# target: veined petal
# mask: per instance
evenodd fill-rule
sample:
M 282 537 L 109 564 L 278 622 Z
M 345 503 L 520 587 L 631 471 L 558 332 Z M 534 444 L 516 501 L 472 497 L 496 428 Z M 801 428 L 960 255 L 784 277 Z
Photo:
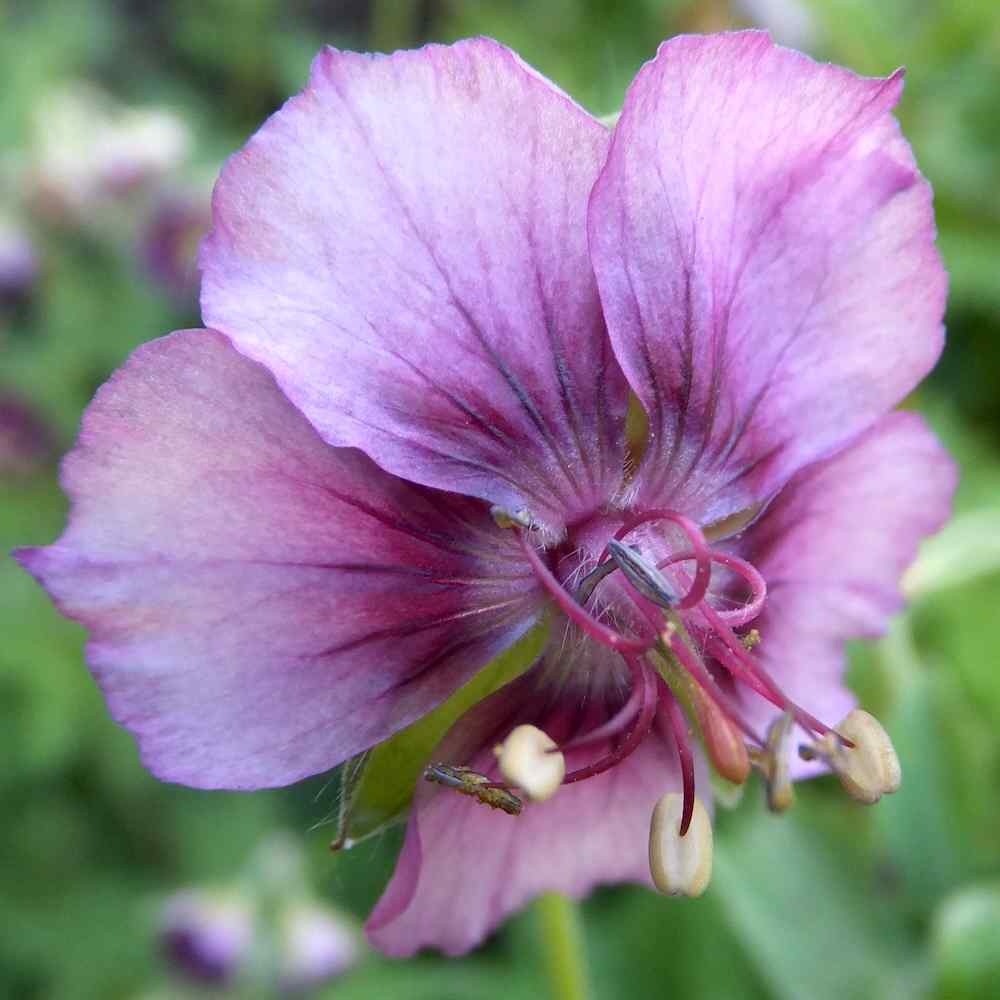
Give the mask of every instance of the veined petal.
M 330 444 L 358 446 L 387 470 L 415 482 L 470 494 L 510 507 L 525 506 L 555 529 L 606 500 L 621 482 L 626 385 L 608 344 L 587 251 L 586 203 L 610 141 L 606 129 L 503 46 L 483 39 L 375 57 L 325 50 L 316 58 L 306 92 L 286 104 L 227 164 L 215 191 L 212 232 L 201 249 L 205 322 L 227 334 L 242 352 L 268 366 L 285 392 Z
M 956 466 L 918 414 L 892 413 L 834 458 L 819 462 L 797 474 L 760 518 L 732 547 L 760 570 L 768 584 L 768 599 L 757 623 L 762 639 L 755 651 L 789 696 L 832 725 L 845 716 L 855 701 L 843 682 L 845 640 L 883 635 L 891 615 L 901 609 L 900 577 L 915 557 L 920 541 L 940 528 L 949 516 L 957 477 Z M 772 710 L 754 698 L 761 719 L 770 717 Z
M 868 79 L 773 45 L 765 33 L 746 32 L 670 39 L 638 74 L 630 89 L 590 210 L 591 250 L 611 339 L 629 380 L 649 415 L 650 441 L 638 486 L 639 503 L 669 504 L 707 522 L 764 499 L 804 465 L 830 454 L 888 412 L 926 373 L 940 354 L 946 277 L 934 246 L 931 194 L 889 112 L 901 94 L 902 78 Z
M 417 793 L 395 875 L 366 926 L 373 945 L 391 956 L 408 956 L 427 946 L 455 956 L 477 945 L 507 917 L 543 891 L 556 891 L 580 899 L 599 884 L 625 882 L 651 884 L 648 863 L 649 824 L 656 801 L 666 792 L 680 787 L 675 748 L 653 729 L 635 753 L 605 773 L 563 787 L 544 803 L 525 803 L 522 814 L 515 818 L 448 789 L 424 784 Z M 467 713 L 444 739 L 434 759 L 467 765 L 485 774 L 496 775 L 493 749 L 516 725 L 527 722 L 538 725 L 556 741 L 565 740 L 583 721 L 588 729 L 603 719 L 607 706 L 582 702 L 578 691 L 557 692 L 540 688 L 538 671 L 522 676 Z M 600 746 L 567 753 L 567 768 L 577 767 L 605 752 Z
M 217 332 L 188 330 L 146 345 L 101 389 L 84 418 L 80 442 L 65 462 L 63 483 L 73 503 L 69 527 L 54 546 L 20 551 L 19 561 L 45 585 L 63 612 L 91 629 L 88 658 L 115 717 L 137 737 L 146 765 L 160 778 L 201 787 L 252 788 L 285 784 L 334 765 L 396 732 L 437 705 L 529 626 L 536 608 L 534 585 L 508 536 L 493 524 L 484 503 L 407 484 L 385 473 L 356 450 L 330 448 L 280 392 L 267 370 L 243 357 Z

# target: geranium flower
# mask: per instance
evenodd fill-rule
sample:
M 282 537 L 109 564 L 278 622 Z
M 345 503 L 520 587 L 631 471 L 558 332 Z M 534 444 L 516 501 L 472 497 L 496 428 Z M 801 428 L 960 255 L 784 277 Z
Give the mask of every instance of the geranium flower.
M 888 413 L 922 378 L 941 352 L 945 276 L 935 249 L 930 193 L 891 114 L 903 79 L 867 79 L 774 46 L 764 33 L 673 38 L 635 78 L 613 133 L 503 47 L 487 39 L 375 57 L 324 50 L 303 93 L 284 106 L 225 167 L 214 193 L 213 228 L 202 249 L 204 330 L 181 332 L 142 347 L 96 396 L 63 474 L 74 509 L 58 543 L 19 555 L 67 614 L 91 628 L 88 658 L 116 719 L 135 733 L 146 765 L 162 779 L 210 789 L 283 785 L 342 763 L 422 718 L 547 613 L 550 639 L 539 664 L 466 713 L 436 749 L 416 795 L 397 872 L 368 925 L 375 945 L 398 956 L 430 944 L 456 954 L 474 945 L 510 912 L 544 889 L 581 896 L 597 883 L 651 880 L 666 892 L 700 893 L 712 862 L 707 762 L 736 782 L 756 763 L 777 809 L 790 799 L 789 779 L 830 765 L 860 799 L 892 791 L 900 778 L 890 742 L 876 722 L 853 708 L 842 678 L 844 639 L 879 633 L 901 602 L 896 583 L 920 540 L 947 517 L 954 468 L 917 415 Z M 625 429 L 631 390 L 649 429 L 633 448 Z M 792 761 L 792 739 L 812 761 Z

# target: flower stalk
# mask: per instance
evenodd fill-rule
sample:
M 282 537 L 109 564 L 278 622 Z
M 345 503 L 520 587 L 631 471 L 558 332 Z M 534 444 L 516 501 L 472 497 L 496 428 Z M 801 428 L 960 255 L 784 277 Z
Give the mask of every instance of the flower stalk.
M 534 906 L 551 1000 L 586 1000 L 590 995 L 586 965 L 584 936 L 581 918 L 577 904 L 566 896 L 556 893 L 545 893 L 539 897 Z

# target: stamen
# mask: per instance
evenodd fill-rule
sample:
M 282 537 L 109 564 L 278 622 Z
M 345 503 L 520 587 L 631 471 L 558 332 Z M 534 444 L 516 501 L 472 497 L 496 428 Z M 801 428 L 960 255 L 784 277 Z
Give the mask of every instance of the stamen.
M 555 793 L 562 783 L 565 773 L 565 757 L 557 750 L 556 743 L 547 734 L 535 726 L 524 724 L 516 727 L 495 751 L 500 772 L 511 785 L 521 789 L 530 800 L 537 802 L 545 801 Z
M 682 779 L 683 803 L 679 827 L 679 836 L 683 838 L 688 832 L 693 813 L 695 797 L 695 787 L 693 758 L 688 740 L 687 721 L 682 710 L 665 682 L 657 677 L 660 690 L 659 711 L 673 737 L 677 750 Z
M 530 513 L 524 508 L 511 510 L 495 504 L 489 509 L 495 523 L 503 529 L 523 528 L 528 529 L 532 528 L 534 523 Z
M 557 749 L 563 753 L 608 741 L 628 727 L 636 717 L 641 708 L 644 684 L 641 678 L 633 678 L 632 686 L 627 700 L 620 710 L 604 723 L 587 733 L 560 745 Z
M 757 693 L 778 707 L 792 712 L 797 722 L 806 730 L 821 734 L 829 732 L 830 728 L 789 699 L 757 660 L 751 656 L 743 640 L 732 631 L 732 623 L 706 601 L 701 601 L 696 610 L 704 618 L 709 635 L 707 646 L 710 653 L 736 677 L 746 683 Z M 759 602 L 761 606 L 766 595 L 766 584 L 758 572 L 748 563 L 722 553 L 711 552 L 709 557 L 745 574 L 755 592 L 755 603 Z M 658 563 L 659 567 L 691 558 L 692 554 L 684 553 Z
M 589 636 L 602 644 L 623 654 L 639 654 L 647 652 L 655 642 L 655 637 L 642 640 L 630 639 L 600 622 L 582 607 L 561 585 L 522 531 L 517 531 L 518 540 L 536 575 L 555 600 L 561 610 Z
M 717 610 L 718 615 L 732 627 L 738 627 L 756 619 L 761 612 L 766 601 L 767 589 L 766 582 L 758 570 L 747 561 L 725 552 L 710 550 L 711 560 L 735 572 L 747 582 L 751 589 L 751 600 L 741 608 L 726 610 Z M 684 552 L 673 555 L 656 564 L 661 569 L 674 564 L 689 561 L 695 558 L 694 552 Z
M 760 694 L 779 707 L 792 713 L 795 719 L 803 728 L 821 734 L 829 732 L 830 728 L 789 699 L 756 658 L 752 656 L 731 628 L 707 602 L 703 602 L 697 610 L 704 617 L 713 631 L 713 636 L 722 642 L 713 644 L 713 654 L 727 669 L 737 674 L 748 683 Z
M 752 753 L 753 762 L 762 773 L 766 784 L 768 807 L 774 812 L 785 812 L 794 802 L 794 790 L 790 777 L 790 768 L 787 742 L 794 721 L 792 715 L 786 712 L 773 721 L 768 729 L 766 745 L 764 749 Z
M 837 726 L 837 731 L 829 733 L 810 747 L 800 748 L 800 755 L 809 760 L 818 755 L 826 760 L 838 776 L 842 785 L 852 798 L 865 804 L 874 804 L 884 795 L 897 791 L 901 783 L 901 770 L 897 754 L 888 735 L 877 719 L 863 710 L 855 709 Z
M 648 732 L 653 721 L 657 705 L 657 693 L 655 677 L 650 670 L 634 657 L 626 656 L 626 660 L 641 685 L 641 701 L 634 725 L 622 743 L 597 761 L 566 774 L 563 783 L 568 784 L 600 774 L 624 760 L 636 750 Z
M 586 605 L 599 583 L 618 568 L 615 562 L 609 558 L 592 570 L 580 581 L 575 594 L 576 601 L 582 605 Z
M 662 893 L 668 895 L 682 895 L 695 898 L 703 893 L 711 880 L 713 853 L 713 836 L 711 822 L 700 799 L 694 799 L 689 833 L 685 836 L 678 835 L 678 823 L 684 808 L 683 797 L 677 793 L 669 793 L 659 800 L 653 812 L 650 828 L 649 851 L 650 872 L 655 886 Z
M 743 784 L 749 776 L 751 767 L 747 747 L 736 728 L 729 721 L 724 711 L 699 687 L 695 686 L 696 695 L 695 707 L 706 751 L 716 771 L 724 778 L 737 785 Z
M 661 638 L 683 668 L 698 684 L 710 699 L 720 706 L 727 716 L 729 721 L 738 728 L 755 744 L 762 745 L 763 741 L 750 725 L 743 720 L 740 712 L 720 689 L 696 655 L 677 633 L 676 628 L 671 627 L 662 633 Z

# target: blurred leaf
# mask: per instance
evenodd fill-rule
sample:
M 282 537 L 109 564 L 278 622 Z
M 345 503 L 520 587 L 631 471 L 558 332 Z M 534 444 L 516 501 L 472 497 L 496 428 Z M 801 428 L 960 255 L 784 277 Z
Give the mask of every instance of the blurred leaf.
M 758 808 L 718 840 L 711 893 L 718 894 L 726 920 L 773 996 L 795 1000 L 842 1000 L 846 997 L 878 997 L 888 995 L 895 979 L 915 957 L 904 927 L 885 899 L 878 899 L 871 873 L 862 871 L 846 857 L 841 857 L 819 838 L 811 836 L 792 813 L 776 818 Z
M 932 944 L 936 979 L 936 996 L 943 1000 L 973 1000 L 996 995 L 1000 976 L 1000 883 L 964 888 L 947 899 L 935 916 Z
M 713 888 L 698 900 L 664 898 L 650 890 L 631 887 L 603 892 L 584 906 L 587 955 L 596 1000 L 613 1000 L 620 997 L 697 997 L 754 1000 L 768 995 L 742 943 L 728 924 L 723 911 L 723 899 Z
M 369 1000 L 373 997 L 385 998 L 398 997 L 407 1000 L 496 1000 L 501 982 L 503 996 L 512 1000 L 523 998 L 534 1000 L 540 996 L 539 983 L 515 965 L 473 958 L 458 962 L 448 962 L 420 959 L 403 962 L 379 960 L 333 984 L 317 996 L 331 1000 Z
M 981 576 L 1000 573 L 1000 507 L 980 510 L 957 516 L 937 535 L 927 540 L 922 546 L 919 558 L 906 574 L 904 588 L 910 598 L 918 598 L 933 594 L 937 591 L 972 581 Z
M 897 793 L 883 799 L 873 813 L 893 878 L 897 880 L 908 907 L 918 913 L 928 913 L 937 899 L 967 871 L 971 858 L 961 847 L 961 836 L 954 823 L 955 796 L 945 737 L 948 727 L 934 677 L 913 645 L 905 618 L 894 623 L 887 638 L 878 647 L 879 655 L 893 676 L 896 688 L 896 703 L 883 720 L 903 764 L 903 785 Z

